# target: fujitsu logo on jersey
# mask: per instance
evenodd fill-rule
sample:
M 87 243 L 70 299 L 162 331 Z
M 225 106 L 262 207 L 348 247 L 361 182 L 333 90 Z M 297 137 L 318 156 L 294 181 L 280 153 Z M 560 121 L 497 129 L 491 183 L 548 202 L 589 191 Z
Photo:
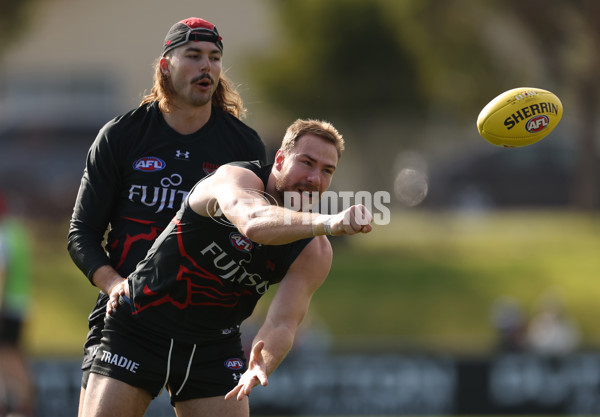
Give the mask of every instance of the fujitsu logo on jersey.
M 149 172 L 160 171 L 166 167 L 166 163 L 161 159 L 156 157 L 149 156 L 147 157 L 143 157 L 137 160 L 133 164 L 133 168 L 138 171 Z
M 155 213 L 159 213 L 166 209 L 171 209 L 178 210 L 189 192 L 175 188 L 183 182 L 183 178 L 178 174 L 172 174 L 171 176 L 163 177 L 160 181 L 161 187 L 157 186 L 152 186 L 132 184 L 129 190 L 128 199 L 135 203 L 140 203 L 149 207 L 156 207 Z
M 247 287 L 253 287 L 257 294 L 265 294 L 269 287 L 269 282 L 263 279 L 259 274 L 248 272 L 245 267 L 241 265 L 242 261 L 238 264 L 234 259 L 214 241 L 200 251 L 202 255 L 212 257 L 212 261 L 215 268 L 222 272 L 216 273 L 219 277 L 225 280 L 230 280 L 242 284 Z

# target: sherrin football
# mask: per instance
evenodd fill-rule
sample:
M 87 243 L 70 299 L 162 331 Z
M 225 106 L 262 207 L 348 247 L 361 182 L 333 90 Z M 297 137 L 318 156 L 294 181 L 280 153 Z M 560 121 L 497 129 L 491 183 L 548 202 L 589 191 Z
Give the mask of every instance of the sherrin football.
M 488 103 L 479 114 L 477 121 L 477 127 L 481 136 L 492 144 L 503 147 L 520 147 L 532 144 L 547 136 L 558 124 L 563 114 L 563 107 L 559 98 L 552 92 L 537 88 L 523 87 L 509 90 L 501 94 Z

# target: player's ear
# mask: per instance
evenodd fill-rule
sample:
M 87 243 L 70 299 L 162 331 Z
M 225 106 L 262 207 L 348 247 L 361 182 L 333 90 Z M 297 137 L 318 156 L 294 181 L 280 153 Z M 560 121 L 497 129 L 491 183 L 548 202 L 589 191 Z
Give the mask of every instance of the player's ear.
M 167 58 L 166 57 L 162 57 L 159 62 L 159 64 L 161 71 L 164 74 L 162 75 L 168 76 L 170 72 L 169 67 L 169 62 Z
M 279 171 L 281 171 L 285 157 L 283 152 L 280 148 L 275 155 L 274 163 L 274 167 Z

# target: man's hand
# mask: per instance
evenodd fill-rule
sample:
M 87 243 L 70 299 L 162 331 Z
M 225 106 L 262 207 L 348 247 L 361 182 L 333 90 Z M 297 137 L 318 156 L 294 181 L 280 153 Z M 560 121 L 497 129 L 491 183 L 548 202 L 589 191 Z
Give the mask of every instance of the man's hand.
M 372 229 L 372 225 L 373 217 L 369 210 L 364 205 L 360 204 L 358 205 L 354 205 L 339 213 L 333 216 L 328 222 L 331 231 L 331 235 L 338 236 L 344 234 L 351 235 L 359 233 L 369 233 Z
M 237 395 L 237 400 L 239 401 L 250 394 L 252 388 L 260 383 L 263 387 L 268 384 L 268 380 L 266 372 L 266 367 L 262 353 L 264 346 L 264 342 L 259 340 L 253 347 L 251 353 L 247 371 L 242 376 L 236 387 L 225 395 L 225 401 Z
M 109 299 L 106 306 L 106 316 L 110 315 L 114 309 L 118 306 L 118 300 L 120 296 L 125 296 L 129 297 L 129 288 L 127 279 L 123 278 L 122 280 L 115 282 L 110 290 L 109 295 Z

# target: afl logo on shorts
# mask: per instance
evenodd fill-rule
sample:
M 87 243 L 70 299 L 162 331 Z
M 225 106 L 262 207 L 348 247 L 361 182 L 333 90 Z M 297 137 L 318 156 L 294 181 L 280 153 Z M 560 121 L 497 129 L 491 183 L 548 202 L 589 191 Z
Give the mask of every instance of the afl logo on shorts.
M 133 163 L 133 168 L 138 171 L 149 172 L 160 171 L 166 167 L 166 163 L 162 159 L 155 157 L 142 157 Z
M 239 251 L 247 253 L 251 251 L 253 247 L 252 241 L 240 233 L 238 232 L 232 232 L 229 236 L 232 245 Z
M 238 358 L 230 358 L 224 362 L 224 366 L 229 369 L 232 370 L 238 370 L 242 369 L 244 365 L 242 360 Z

